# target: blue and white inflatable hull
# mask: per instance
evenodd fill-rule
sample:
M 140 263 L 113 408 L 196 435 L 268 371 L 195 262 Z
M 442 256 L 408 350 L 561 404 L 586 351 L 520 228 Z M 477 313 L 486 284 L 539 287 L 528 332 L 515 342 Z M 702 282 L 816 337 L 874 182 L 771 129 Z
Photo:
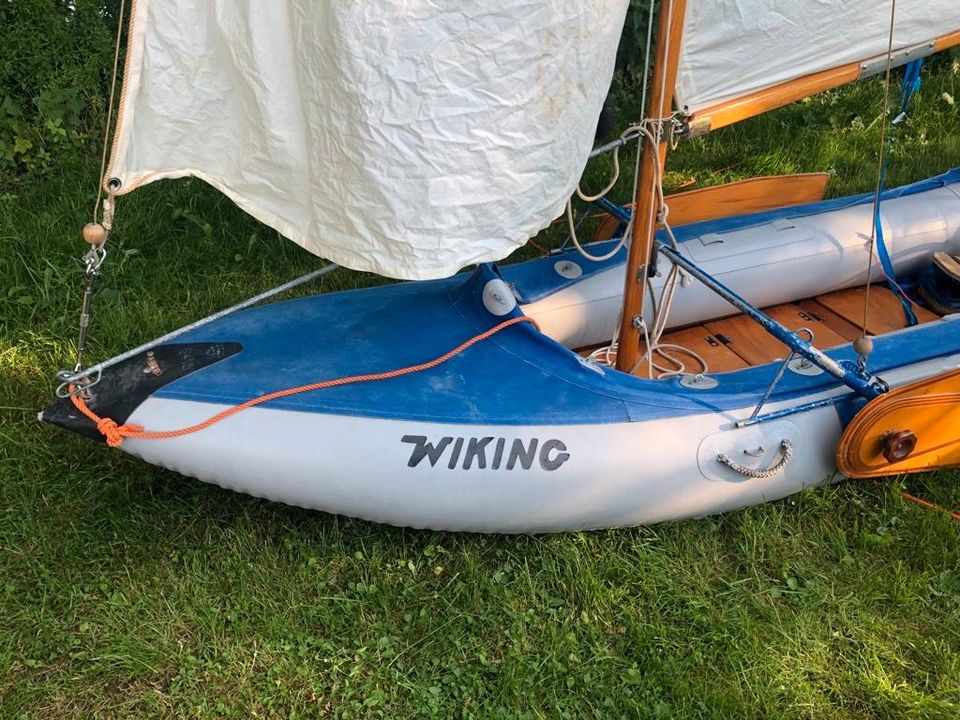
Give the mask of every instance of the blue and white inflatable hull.
M 693 378 L 646 380 L 586 361 L 570 348 L 607 341 L 616 325 L 624 257 L 593 265 L 570 252 L 503 268 L 488 266 L 446 280 L 398 284 L 310 297 L 253 308 L 216 321 L 105 372 L 91 392 L 90 407 L 100 414 L 156 432 L 189 426 L 237 404 L 272 391 L 340 377 L 382 372 L 431 360 L 477 334 L 524 313 L 539 322 L 542 332 L 526 322 L 509 327 L 434 368 L 405 376 L 297 394 L 242 411 L 201 431 L 173 439 L 125 439 L 122 449 L 149 462 L 228 488 L 286 503 L 398 525 L 467 531 L 540 532 L 636 525 L 711 514 L 779 498 L 836 478 L 835 452 L 843 427 L 860 406 L 851 392 L 824 373 L 788 370 L 763 408 L 766 414 L 812 404 L 816 407 L 742 428 L 782 363 Z M 756 304 L 769 305 L 863 283 L 871 209 L 862 197 L 682 228 L 683 251 Z M 960 251 L 960 172 L 891 192 L 883 204 L 886 238 L 899 273 L 916 271 L 937 250 Z M 876 337 L 870 369 L 893 386 L 960 367 L 960 325 L 950 318 Z M 694 283 L 677 292 L 672 319 L 679 326 L 732 312 Z M 96 437 L 96 429 L 65 400 L 45 410 L 43 418 Z M 856 360 L 853 349 L 841 346 L 827 353 L 836 360 Z M 717 460 L 722 453 L 744 467 L 737 471 Z

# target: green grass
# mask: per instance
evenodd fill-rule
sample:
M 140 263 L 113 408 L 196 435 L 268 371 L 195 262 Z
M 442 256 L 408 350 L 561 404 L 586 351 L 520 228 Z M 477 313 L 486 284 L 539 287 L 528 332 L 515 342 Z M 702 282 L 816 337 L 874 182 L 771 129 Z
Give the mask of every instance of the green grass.
M 401 530 L 272 504 L 188 480 L 34 421 L 53 390 L 52 372 L 71 363 L 81 278 L 79 229 L 90 213 L 97 158 L 66 159 L 50 180 L 14 182 L 0 201 L 0 541 L 0 718 L 301 717 L 957 718 L 960 710 L 960 525 L 902 501 L 899 488 L 960 508 L 959 474 L 944 472 L 902 481 L 850 482 L 716 518 L 636 529 L 542 537 L 498 537 Z M 316 266 L 319 262 L 252 220 L 200 182 L 158 182 L 122 200 L 92 326 L 93 356 L 103 358 Z M 669 186 L 695 179 L 698 186 L 765 173 L 831 170 L 831 194 L 868 191 L 874 182 L 880 85 L 872 81 L 814 99 L 683 145 L 670 158 Z M 960 136 L 958 55 L 932 62 L 909 122 L 898 134 L 890 184 L 916 180 L 960 164 Z M 375 277 L 340 271 L 324 280 L 322 290 L 369 285 Z M 607 168 L 601 160 L 590 172 L 590 186 L 599 186 Z M 540 239 L 555 245 L 563 236 L 555 229 Z M 630 93 L 620 99 L 629 117 Z

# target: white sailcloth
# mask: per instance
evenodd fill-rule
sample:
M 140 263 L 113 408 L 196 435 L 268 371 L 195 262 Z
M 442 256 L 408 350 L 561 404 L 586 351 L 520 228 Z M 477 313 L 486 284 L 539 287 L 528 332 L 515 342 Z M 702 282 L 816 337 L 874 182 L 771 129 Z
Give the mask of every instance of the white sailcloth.
M 615 55 L 628 0 L 461 0 L 452 4 L 406 0 L 137 0 L 134 4 L 120 117 L 108 174 L 121 182 L 120 194 L 157 179 L 196 175 L 225 193 L 243 209 L 312 252 L 349 267 L 399 278 L 418 279 L 447 276 L 468 264 L 503 258 L 560 214 L 586 163 L 597 118 L 613 73 Z
M 818 72 L 887 54 L 892 0 L 698 0 L 687 3 L 676 91 L 677 104 L 691 113 L 773 86 Z M 960 0 L 896 0 L 894 51 L 928 42 L 960 29 Z

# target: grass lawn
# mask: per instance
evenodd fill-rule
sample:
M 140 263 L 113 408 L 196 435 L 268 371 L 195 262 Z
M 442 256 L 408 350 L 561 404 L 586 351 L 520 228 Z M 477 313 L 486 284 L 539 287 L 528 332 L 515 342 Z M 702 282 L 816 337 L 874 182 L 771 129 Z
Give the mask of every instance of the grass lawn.
M 0 718 L 299 717 L 960 718 L 960 524 L 901 500 L 902 487 L 947 506 L 960 507 L 960 473 L 945 472 L 902 480 L 849 482 L 721 517 L 635 529 L 539 537 L 498 537 L 401 530 L 273 504 L 201 484 L 36 422 L 36 412 L 51 398 L 54 371 L 71 363 L 82 276 L 79 231 L 93 202 L 98 156 L 66 159 L 51 179 L 13 183 L 0 199 L 0 699 Z M 315 267 L 319 262 L 241 212 L 197 180 L 154 183 L 122 200 L 95 306 L 91 356 L 101 359 Z M 830 170 L 832 195 L 869 191 L 874 183 L 881 83 L 870 80 L 684 144 L 670 157 L 668 187 L 697 187 L 760 174 Z M 898 131 L 889 184 L 925 178 L 960 162 L 960 65 L 957 54 L 931 61 L 909 121 Z M 321 282 L 324 291 L 380 282 L 371 276 L 339 270 Z M 602 160 L 591 167 L 589 187 L 599 186 L 607 169 Z M 555 244 L 563 240 L 559 228 L 540 239 Z M 624 91 L 622 116 L 636 117 Z

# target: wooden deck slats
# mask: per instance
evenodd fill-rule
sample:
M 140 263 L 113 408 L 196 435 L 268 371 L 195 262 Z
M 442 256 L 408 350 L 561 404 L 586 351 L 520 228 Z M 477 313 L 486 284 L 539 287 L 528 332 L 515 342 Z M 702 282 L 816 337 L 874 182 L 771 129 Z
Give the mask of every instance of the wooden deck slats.
M 794 304 L 786 304 L 767 309 L 767 314 L 789 329 L 794 331 L 804 327 L 810 329 L 814 336 L 813 343 L 817 348 L 825 349 L 848 343 L 848 339 L 820 319 L 822 315 Z
M 764 330 L 757 322 L 743 314 L 729 318 L 705 323 L 704 327 L 726 344 L 728 348 L 752 366 L 765 364 L 779 358 L 785 358 L 790 350 Z
M 710 372 L 722 372 L 747 368 L 749 364 L 708 331 L 704 326 L 700 325 L 668 333 L 661 337 L 661 344 L 666 343 L 674 344 L 688 349 L 696 353 L 707 363 Z M 673 351 L 670 356 L 676 356 L 690 371 L 697 372 L 700 368 L 696 360 L 685 354 Z M 633 374 L 647 378 L 648 367 L 645 362 Z M 661 359 L 654 358 L 661 366 L 667 367 L 671 364 Z
M 859 327 L 813 299 L 806 299 L 795 303 L 799 308 L 842 337 L 847 341 L 853 341 L 861 335 Z
M 869 334 L 878 335 L 904 328 L 908 325 L 900 302 L 892 291 L 882 286 L 874 285 L 870 291 L 870 310 L 868 314 L 867 329 Z M 818 296 L 816 301 L 858 327 L 862 326 L 864 302 L 866 287 L 857 287 Z M 939 319 L 937 315 L 919 306 L 915 306 L 914 310 L 919 323 L 924 323 Z
M 745 315 L 736 315 L 665 333 L 660 343 L 675 344 L 695 352 L 707 362 L 709 373 L 721 373 L 764 364 L 787 357 L 789 349 Z M 864 286 L 834 292 L 807 299 L 766 308 L 764 312 L 792 331 L 805 326 L 814 332 L 814 346 L 824 350 L 849 343 L 861 335 L 860 326 L 863 320 Z M 878 335 L 904 328 L 907 324 L 900 302 L 894 293 L 886 287 L 875 285 L 871 289 L 867 328 L 869 334 Z M 920 324 L 939 319 L 939 315 L 916 305 L 914 309 Z M 696 371 L 697 362 L 683 354 L 675 353 L 688 369 Z M 645 362 L 633 374 L 644 377 L 648 376 Z M 669 363 L 659 361 L 662 366 Z

